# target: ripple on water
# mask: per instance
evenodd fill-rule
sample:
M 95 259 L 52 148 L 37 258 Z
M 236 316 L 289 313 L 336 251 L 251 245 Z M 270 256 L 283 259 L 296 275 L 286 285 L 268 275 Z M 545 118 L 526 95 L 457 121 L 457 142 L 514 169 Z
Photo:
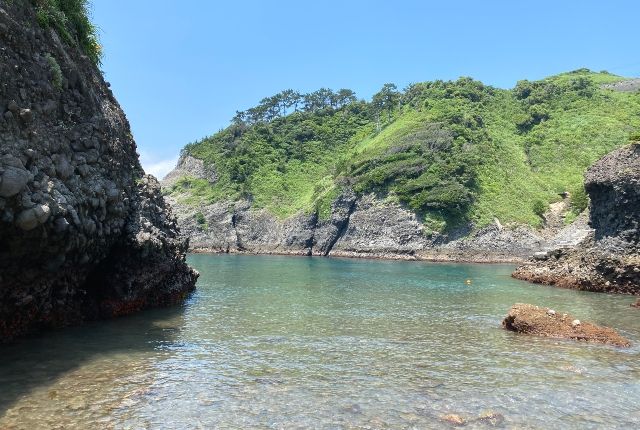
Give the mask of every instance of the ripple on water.
M 147 312 L 135 316 L 52 333 L 1 348 L 0 359 L 0 428 L 450 428 L 452 418 L 464 420 L 467 428 L 485 428 L 495 425 L 522 428 L 558 427 L 569 428 L 636 427 L 640 417 L 640 365 L 639 354 L 640 326 L 637 311 L 628 307 L 629 298 L 532 286 L 509 278 L 511 267 L 307 258 L 192 255 L 189 260 L 201 273 L 197 293 L 182 307 Z M 514 302 L 530 302 L 579 315 L 583 319 L 619 327 L 635 344 L 629 350 L 550 339 L 521 336 L 501 330 L 500 321 Z M 463 283 L 473 278 L 472 287 Z

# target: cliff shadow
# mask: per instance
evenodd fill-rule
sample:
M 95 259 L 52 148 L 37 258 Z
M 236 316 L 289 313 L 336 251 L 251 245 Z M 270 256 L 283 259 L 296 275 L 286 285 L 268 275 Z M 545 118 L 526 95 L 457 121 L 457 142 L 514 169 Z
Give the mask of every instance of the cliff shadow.
M 61 378 L 69 374 L 98 359 L 114 359 L 115 363 L 108 363 L 105 371 L 117 365 L 123 374 L 134 372 L 122 358 L 122 354 L 129 355 L 150 354 L 161 346 L 176 342 L 185 324 L 184 314 L 185 304 L 168 308 L 153 309 L 115 319 L 91 322 L 81 326 L 52 330 L 8 344 L 0 346 L 0 420 L 20 400 L 36 391 L 53 385 Z M 99 374 L 101 367 L 97 365 L 95 379 L 104 376 Z M 96 382 L 87 379 L 87 384 Z

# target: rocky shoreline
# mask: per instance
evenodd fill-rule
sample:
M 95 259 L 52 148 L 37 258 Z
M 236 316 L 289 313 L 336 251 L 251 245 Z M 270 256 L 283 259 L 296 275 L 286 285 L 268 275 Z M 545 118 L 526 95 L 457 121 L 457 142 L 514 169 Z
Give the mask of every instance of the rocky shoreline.
M 544 217 L 544 227 L 538 230 L 525 226 L 511 225 L 503 226 L 498 219 L 485 228 L 476 229 L 470 225 L 444 235 L 427 231 L 416 215 L 397 203 L 372 194 L 358 195 L 347 189 L 336 198 L 326 219 L 320 219 L 319 213 L 301 214 L 282 220 L 263 209 L 254 209 L 250 200 L 227 201 L 196 205 L 184 204 L 173 194 L 167 197 L 177 215 L 180 228 L 191 237 L 190 252 L 214 253 L 321 256 L 443 262 L 520 264 L 512 276 L 530 282 L 584 290 L 636 294 L 640 292 L 640 249 L 638 237 L 640 213 L 640 166 L 638 144 L 633 144 L 608 154 L 587 171 L 585 187 L 591 201 L 590 208 L 569 225 L 565 225 L 563 216 L 569 209 L 568 198 L 552 204 Z M 163 182 L 163 187 L 170 187 L 181 177 L 188 176 L 213 182 L 217 180 L 216 174 L 199 160 L 185 154 Z
M 594 232 L 587 241 L 574 248 L 543 255 L 517 268 L 513 276 L 523 280 L 560 287 L 592 291 L 632 294 L 640 294 L 640 144 L 635 143 L 610 153 L 592 166 L 586 174 L 585 187 L 590 198 L 590 225 L 594 227 Z
M 411 261 L 422 261 L 434 263 L 458 263 L 481 264 L 518 264 L 527 261 L 524 258 L 491 256 L 486 257 L 473 255 L 464 256 L 444 255 L 412 255 L 392 254 L 366 253 L 343 253 L 337 252 L 324 257 L 333 258 L 344 258 L 370 260 Z M 188 250 L 188 252 L 194 254 L 202 254 L 221 255 L 225 254 L 238 255 L 277 255 L 295 257 L 312 257 L 311 255 L 294 252 L 285 252 L 271 251 L 257 252 L 232 250 L 227 252 L 214 249 L 198 248 Z
M 382 253 L 368 253 L 356 252 L 348 253 L 336 252 L 324 257 L 337 258 L 361 259 L 400 261 L 419 261 L 439 263 L 458 263 L 481 264 L 519 264 L 528 261 L 524 258 L 494 255 L 481 256 L 476 254 L 454 255 L 432 254 L 400 254 L 390 253 L 386 254 Z M 203 254 L 220 255 L 224 254 L 239 255 L 267 255 L 308 257 L 313 256 L 317 257 L 320 255 L 311 255 L 293 251 L 289 252 L 267 251 L 257 252 L 242 250 L 236 250 L 222 251 L 217 249 L 197 248 L 190 248 L 188 252 L 194 254 Z
M 535 253 L 575 245 L 585 239 L 591 231 L 586 217 L 579 217 L 570 227 L 550 216 L 548 225 L 541 231 L 525 226 L 511 225 L 503 226 L 498 219 L 488 226 L 478 229 L 468 225 L 447 234 L 428 232 L 415 214 L 397 203 L 372 194 L 358 195 L 347 189 L 334 200 L 328 217 L 321 219 L 318 213 L 301 213 L 286 219 L 280 219 L 263 209 L 254 209 L 250 200 L 219 202 L 195 205 L 182 203 L 179 196 L 172 195 L 166 196 L 177 216 L 180 229 L 190 237 L 190 252 L 331 256 L 359 258 L 487 263 L 523 263 Z M 201 161 L 185 154 L 176 167 L 162 182 L 163 188 L 169 188 L 181 177 L 188 176 L 214 182 L 217 175 L 205 167 Z M 568 202 L 562 201 L 556 204 L 559 212 L 568 208 Z

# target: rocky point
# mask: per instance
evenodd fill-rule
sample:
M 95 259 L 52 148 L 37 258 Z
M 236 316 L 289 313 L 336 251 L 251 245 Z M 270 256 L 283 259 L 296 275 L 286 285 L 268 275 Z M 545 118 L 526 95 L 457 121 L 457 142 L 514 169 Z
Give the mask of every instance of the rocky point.
M 602 291 L 635 294 L 640 293 L 640 144 L 634 143 L 612 152 L 594 164 L 585 174 L 585 188 L 590 198 L 589 221 L 594 230 L 586 240 L 575 248 L 556 251 L 539 257 L 520 267 L 514 273 L 514 277 L 532 282 L 593 291 Z

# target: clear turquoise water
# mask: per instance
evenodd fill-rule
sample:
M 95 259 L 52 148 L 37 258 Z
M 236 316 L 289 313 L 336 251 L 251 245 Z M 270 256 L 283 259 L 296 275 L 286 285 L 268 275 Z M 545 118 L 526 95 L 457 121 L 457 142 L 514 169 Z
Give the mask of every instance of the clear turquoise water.
M 0 428 L 169 428 L 329 428 L 449 428 L 441 416 L 454 413 L 469 421 L 467 428 L 488 428 L 488 423 L 474 420 L 487 410 L 503 415 L 502 428 L 639 428 L 640 416 L 640 311 L 629 307 L 631 297 L 579 292 L 532 285 L 509 278 L 512 266 L 441 264 L 295 257 L 191 255 L 188 261 L 201 272 L 197 292 L 184 306 L 58 331 L 0 348 Z M 501 319 L 515 302 L 535 303 L 618 328 L 635 343 L 630 350 L 517 335 L 501 329 Z

